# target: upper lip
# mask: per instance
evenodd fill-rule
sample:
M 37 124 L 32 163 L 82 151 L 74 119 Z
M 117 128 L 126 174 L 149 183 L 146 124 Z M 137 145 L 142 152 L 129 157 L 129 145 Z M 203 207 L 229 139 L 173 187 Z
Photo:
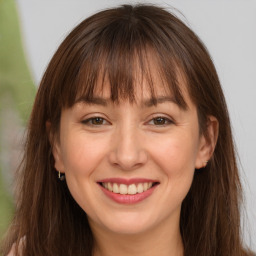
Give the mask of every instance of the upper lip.
M 111 183 L 124 184 L 126 185 L 135 184 L 149 182 L 155 183 L 159 181 L 145 178 L 133 178 L 129 179 L 119 178 L 107 178 L 105 179 L 99 180 L 98 183 Z

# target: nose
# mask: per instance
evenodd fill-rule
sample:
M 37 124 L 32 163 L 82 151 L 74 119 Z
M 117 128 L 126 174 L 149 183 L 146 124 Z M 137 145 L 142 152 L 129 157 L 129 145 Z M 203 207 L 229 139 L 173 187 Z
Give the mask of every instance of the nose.
M 136 169 L 142 166 L 147 162 L 148 158 L 147 152 L 144 146 L 143 139 L 139 132 L 138 132 L 136 127 L 125 129 L 119 129 L 114 136 L 113 140 L 112 149 L 109 155 L 109 160 L 111 164 L 123 170 L 127 171 Z

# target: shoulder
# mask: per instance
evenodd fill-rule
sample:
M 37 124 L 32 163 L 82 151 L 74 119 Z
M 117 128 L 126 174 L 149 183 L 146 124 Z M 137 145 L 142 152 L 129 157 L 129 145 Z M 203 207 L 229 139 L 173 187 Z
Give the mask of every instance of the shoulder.
M 18 251 L 19 256 L 22 256 L 22 249 L 24 245 L 25 239 L 25 237 L 23 237 L 18 243 L 18 248 L 17 247 L 17 243 L 15 243 L 13 244 L 9 253 L 7 256 L 16 256 L 17 249 Z
M 15 244 L 14 244 L 11 249 L 11 250 L 7 256 L 15 256 Z

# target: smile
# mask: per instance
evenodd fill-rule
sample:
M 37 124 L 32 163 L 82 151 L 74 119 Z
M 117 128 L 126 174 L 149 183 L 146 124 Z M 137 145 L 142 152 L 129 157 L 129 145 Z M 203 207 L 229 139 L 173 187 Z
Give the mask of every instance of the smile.
M 103 180 L 97 182 L 105 195 L 109 198 L 117 203 L 122 204 L 133 204 L 138 203 L 149 197 L 154 191 L 155 189 L 160 183 L 157 181 L 146 179 L 130 179 L 130 180 L 119 178 L 112 178 Z
M 135 184 L 126 185 L 128 184 L 121 184 L 108 182 L 104 182 L 100 184 L 102 185 L 102 186 L 109 191 L 110 191 L 116 194 L 129 195 L 133 195 L 142 193 L 146 191 L 152 187 L 154 183 L 152 182 L 146 182 Z

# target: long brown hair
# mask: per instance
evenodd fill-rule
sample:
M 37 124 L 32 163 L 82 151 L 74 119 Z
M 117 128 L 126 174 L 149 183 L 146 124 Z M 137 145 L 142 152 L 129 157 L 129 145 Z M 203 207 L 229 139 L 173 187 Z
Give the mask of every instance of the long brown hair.
M 205 132 L 209 114 L 215 116 L 219 122 L 219 135 L 215 151 L 206 168 L 195 171 L 192 187 L 182 204 L 180 227 L 186 256 L 236 256 L 249 255 L 244 249 L 241 241 L 239 208 L 241 201 L 241 189 L 227 107 L 216 71 L 211 59 L 204 45 L 194 33 L 176 17 L 162 8 L 150 5 L 123 6 L 102 11 L 86 19 L 73 30 L 62 43 L 53 57 L 42 79 L 35 101 L 28 128 L 28 133 L 21 173 L 21 183 L 17 201 L 17 210 L 5 244 L 4 255 L 8 252 L 15 242 L 17 246 L 23 237 L 22 255 L 52 256 L 59 255 L 92 255 L 93 237 L 85 213 L 78 205 L 69 193 L 66 183 L 58 180 L 45 122 L 51 122 L 51 135 L 58 136 L 61 109 L 71 107 L 80 96 L 89 98 L 93 96 L 95 85 L 101 74 L 103 87 L 106 76 L 110 83 L 112 100 L 117 101 L 121 98 L 134 99 L 134 81 L 138 68 L 148 82 L 151 91 L 154 95 L 154 86 L 150 75 L 152 68 L 156 69 L 181 107 L 187 108 L 178 83 L 178 71 L 184 78 L 191 98 L 197 108 L 201 133 Z M 154 58 L 155 64 L 153 68 L 149 63 L 149 50 Z

